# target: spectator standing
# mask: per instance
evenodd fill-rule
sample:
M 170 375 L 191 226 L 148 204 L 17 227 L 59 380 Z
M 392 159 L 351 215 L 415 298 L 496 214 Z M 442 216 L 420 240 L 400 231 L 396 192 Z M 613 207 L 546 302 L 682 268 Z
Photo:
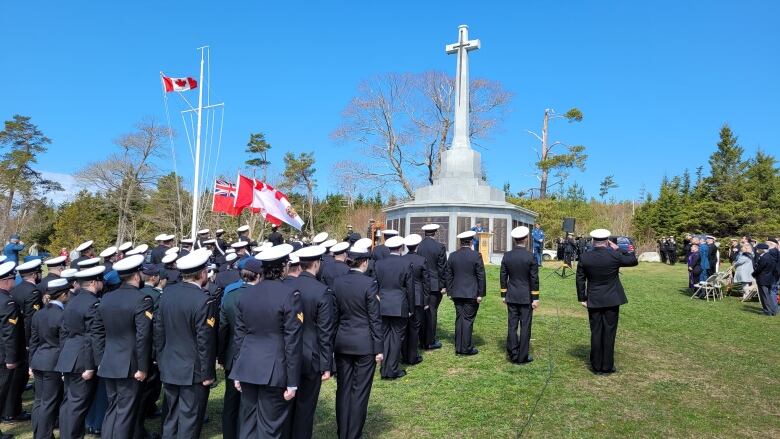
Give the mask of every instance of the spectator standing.
M 482 225 L 482 223 L 478 221 L 475 226 L 471 228 L 471 231 L 473 231 L 477 233 L 472 240 L 472 245 L 474 250 L 478 252 L 479 252 L 479 238 L 478 233 L 484 232 L 488 231 Z
M 699 281 L 701 272 L 702 270 L 700 256 L 699 245 L 695 243 L 691 245 L 687 258 L 688 263 L 689 279 L 689 288 L 693 289 L 695 284 Z
M 733 282 L 742 284 L 743 292 L 743 298 L 747 295 L 750 288 L 755 280 L 752 275 L 753 271 L 753 256 L 752 249 L 749 244 L 745 243 L 739 249 L 738 254 L 734 263 L 734 267 L 735 273 Z
M 776 282 L 775 273 L 777 262 L 773 253 L 769 252 L 770 246 L 765 243 L 755 245 L 756 253 L 753 276 L 756 280 L 758 291 L 764 314 L 768 316 L 773 316 L 777 314 L 778 307 L 776 297 L 771 295 L 772 285 Z
M 714 247 L 711 249 L 707 242 L 699 243 L 699 256 L 701 268 L 699 279 L 702 282 L 706 281 L 710 267 L 710 260 L 709 255 L 710 251 L 715 251 Z
M 4 248 L 3 253 L 7 258 L 7 260 L 18 263 L 19 252 L 24 249 L 24 243 L 20 240 L 20 236 L 17 234 L 13 234 L 9 236 L 9 241 Z

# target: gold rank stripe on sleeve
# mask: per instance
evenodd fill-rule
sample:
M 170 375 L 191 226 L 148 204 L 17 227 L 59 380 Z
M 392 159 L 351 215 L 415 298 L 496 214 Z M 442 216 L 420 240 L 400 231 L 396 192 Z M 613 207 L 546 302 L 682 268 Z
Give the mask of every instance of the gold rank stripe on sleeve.
M 539 291 L 532 291 L 532 293 L 531 294 L 535 296 L 539 296 Z
M 36 311 L 40 309 L 40 305 L 36 304 L 34 304 L 33 307 Z
M 302 324 L 304 320 L 304 316 L 303 312 L 298 312 L 296 316 L 298 320 L 299 320 Z
M 9 318 L 8 321 L 10 323 L 13 325 L 16 325 L 18 320 L 17 318 Z
M 148 311 L 144 311 L 146 312 L 144 313 L 147 318 L 151 320 L 153 317 L 153 316 L 152 312 Z
M 501 289 L 500 290 L 501 293 L 506 293 L 507 291 L 507 289 L 505 288 L 503 288 Z
M 206 321 L 206 322 L 209 326 L 213 328 L 215 325 L 216 321 L 214 317 L 209 317 Z

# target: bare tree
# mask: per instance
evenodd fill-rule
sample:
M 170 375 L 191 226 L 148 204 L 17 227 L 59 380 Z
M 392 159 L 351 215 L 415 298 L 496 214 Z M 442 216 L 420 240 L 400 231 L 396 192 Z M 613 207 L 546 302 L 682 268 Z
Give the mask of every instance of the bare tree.
M 527 131 L 538 139 L 541 145 L 537 153 L 539 160 L 536 164 L 538 171 L 538 178 L 540 182 L 539 191 L 539 197 L 545 199 L 549 187 L 559 185 L 562 189 L 568 175 L 568 170 L 574 167 L 584 171 L 587 156 L 584 145 L 568 145 L 560 141 L 550 143 L 548 137 L 549 121 L 564 118 L 571 122 L 580 122 L 583 117 L 582 113 L 578 108 L 573 108 L 563 115 L 557 114 L 553 109 L 545 109 L 541 136 L 529 130 Z M 549 183 L 549 173 L 554 171 L 554 176 L 559 179 L 553 184 Z M 566 152 L 558 153 L 553 151 L 557 147 L 565 148 Z
M 141 198 L 143 190 L 155 182 L 159 175 L 153 159 L 165 157 L 164 144 L 171 134 L 169 128 L 159 124 L 152 118 L 147 118 L 136 124 L 136 131 L 119 137 L 114 143 L 119 147 L 119 152 L 112 153 L 106 160 L 90 163 L 76 174 L 77 181 L 104 191 L 114 200 L 118 211 L 117 242 L 122 242 L 126 236 L 133 235 L 134 214 L 133 203 Z
M 343 114 L 344 123 L 333 133 L 336 139 L 362 144 L 362 152 L 370 161 L 343 161 L 336 165 L 335 172 L 345 179 L 353 181 L 371 182 L 373 186 L 364 190 L 401 188 L 406 197 L 413 196 L 414 180 L 422 174 L 430 184 L 439 173 L 441 155 L 450 142 L 454 121 L 454 110 L 455 86 L 453 78 L 441 72 L 432 71 L 419 74 L 385 74 L 360 84 L 357 97 L 349 103 Z M 471 139 L 484 138 L 499 125 L 505 113 L 512 96 L 498 82 L 476 79 L 471 82 Z

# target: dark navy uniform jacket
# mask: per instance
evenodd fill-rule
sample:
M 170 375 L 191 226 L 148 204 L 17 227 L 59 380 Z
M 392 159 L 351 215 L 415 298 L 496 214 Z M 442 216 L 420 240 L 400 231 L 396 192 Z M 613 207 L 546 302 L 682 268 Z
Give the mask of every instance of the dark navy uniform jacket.
M 372 252 L 371 258 L 376 261 L 383 259 L 391 254 L 390 249 L 383 244 L 381 244 L 376 246 L 375 247 Z
M 334 256 L 328 253 L 322 255 L 321 263 L 319 270 L 317 274 L 317 280 L 323 281 L 322 275 L 325 271 L 327 266 L 336 262 Z
M 321 276 L 320 278 L 323 283 L 332 288 L 334 282 L 336 278 L 349 272 L 350 268 L 345 262 L 336 260 L 334 260 L 325 266 L 322 270 Z
M 29 342 L 31 334 L 31 325 L 33 316 L 42 306 L 42 296 L 36 285 L 26 281 L 23 281 L 10 290 L 11 295 L 20 308 L 22 313 L 22 318 L 20 323 L 23 323 L 25 345 L 29 347 Z
M 154 345 L 162 382 L 182 386 L 191 385 L 215 378 L 216 340 L 217 324 L 214 303 L 203 289 L 192 283 L 184 281 L 163 289 L 154 320 Z
M 301 372 L 319 374 L 332 370 L 333 347 L 332 343 L 334 327 L 334 302 L 333 291 L 325 284 L 309 273 L 304 271 L 296 278 L 288 278 L 285 282 L 292 286 L 300 292 L 304 316 L 303 331 L 302 361 Z
M 99 299 L 89 291 L 82 290 L 79 294 L 72 296 L 63 312 L 63 318 L 59 336 L 62 341 L 62 346 L 55 370 L 62 373 L 81 373 L 87 370 L 96 370 L 96 363 L 94 355 L 93 339 L 89 334 L 89 330 L 93 325 L 99 304 Z
M 451 253 L 447 261 L 446 266 L 445 274 L 447 293 L 452 299 L 475 299 L 478 297 L 484 297 L 486 293 L 486 282 L 484 266 L 481 255 L 469 247 L 463 247 L 458 250 Z
M 374 268 L 374 277 L 376 278 L 379 290 L 380 304 L 380 311 L 382 316 L 397 317 L 409 317 L 411 307 L 414 302 L 414 288 L 412 284 L 411 273 L 411 263 L 408 259 L 399 255 L 391 254 L 385 258 L 377 261 Z
M 411 284 L 413 292 L 413 298 L 412 305 L 416 307 L 426 307 L 429 303 L 429 298 L 431 289 L 430 285 L 431 281 L 426 259 L 421 255 L 414 253 L 409 253 L 400 257 L 407 260 L 410 264 Z
M 127 284 L 123 284 L 115 290 L 107 293 L 102 297 L 91 332 L 95 351 L 95 358 L 98 365 L 97 375 L 104 378 L 130 378 L 137 370 L 147 372 L 149 368 L 152 344 L 153 299 L 141 290 Z
M 238 301 L 235 332 L 236 356 L 229 378 L 240 382 L 277 387 L 297 387 L 300 374 L 302 343 L 302 329 L 305 317 L 302 308 L 299 291 L 279 280 L 262 280 L 259 284 L 247 286 Z
M 531 304 L 533 300 L 539 300 L 539 284 L 538 267 L 536 259 L 533 254 L 524 247 L 517 246 L 512 250 L 505 253 L 502 259 L 500 271 L 500 279 L 501 297 L 506 299 L 506 303 L 517 304 Z
M 427 266 L 430 276 L 430 290 L 437 292 L 446 286 L 445 278 L 446 262 L 447 258 L 446 253 L 446 247 L 441 243 L 430 237 L 425 237 L 418 246 L 417 253 L 425 258 L 427 262 Z
M 161 244 L 152 249 L 150 257 L 150 262 L 153 264 L 158 265 L 162 264 L 162 260 L 165 255 L 165 253 L 170 247 Z
M 26 358 L 26 354 L 23 323 L 19 307 L 7 291 L 0 289 L 0 360 L 5 364 L 16 364 Z
M 61 351 L 60 336 L 60 330 L 63 318 L 63 309 L 57 303 L 49 303 L 42 309 L 37 312 L 33 317 L 31 327 L 31 335 L 29 348 L 30 362 L 30 369 L 46 372 L 52 372 L 56 371 L 56 365 Z
M 231 371 L 235 358 L 236 349 L 235 340 L 236 314 L 237 306 L 239 299 L 249 285 L 243 284 L 236 289 L 224 295 L 220 309 L 220 313 L 218 335 L 218 357 L 219 361 L 227 371 Z
M 619 278 L 619 271 L 620 267 L 638 266 L 638 260 L 634 254 L 621 250 L 614 250 L 604 247 L 595 247 L 590 251 L 583 253 L 577 267 L 576 281 L 578 301 L 582 302 L 587 301 L 588 308 L 597 308 L 618 306 L 628 303 L 624 290 Z
M 238 270 L 234 269 L 226 269 L 220 271 L 216 274 L 215 283 L 217 287 L 223 290 L 229 285 L 239 280 L 240 280 L 240 274 Z
M 59 278 L 59 276 L 50 272 L 46 276 L 42 277 L 41 281 L 36 285 L 37 290 L 41 293 L 41 297 L 46 293 L 48 282 Z M 109 271 L 108 267 L 106 271 Z
M 776 279 L 774 273 L 777 263 L 774 253 L 770 251 L 766 251 L 765 253 L 757 257 L 754 262 L 754 271 L 752 274 L 758 285 L 767 286 L 772 286 Z
M 374 278 L 365 275 L 358 270 L 352 270 L 347 274 L 340 277 L 334 283 L 334 292 L 337 314 L 337 327 L 334 348 L 335 353 L 351 355 L 375 355 L 382 352 L 383 344 L 378 284 Z

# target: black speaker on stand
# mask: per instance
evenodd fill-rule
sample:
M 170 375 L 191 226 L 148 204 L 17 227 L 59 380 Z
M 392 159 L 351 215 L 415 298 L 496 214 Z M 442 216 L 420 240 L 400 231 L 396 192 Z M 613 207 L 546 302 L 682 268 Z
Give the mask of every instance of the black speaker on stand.
M 562 227 L 562 231 L 563 231 L 567 233 L 574 233 L 575 229 L 576 219 L 572 217 L 564 217 L 563 220 Z

